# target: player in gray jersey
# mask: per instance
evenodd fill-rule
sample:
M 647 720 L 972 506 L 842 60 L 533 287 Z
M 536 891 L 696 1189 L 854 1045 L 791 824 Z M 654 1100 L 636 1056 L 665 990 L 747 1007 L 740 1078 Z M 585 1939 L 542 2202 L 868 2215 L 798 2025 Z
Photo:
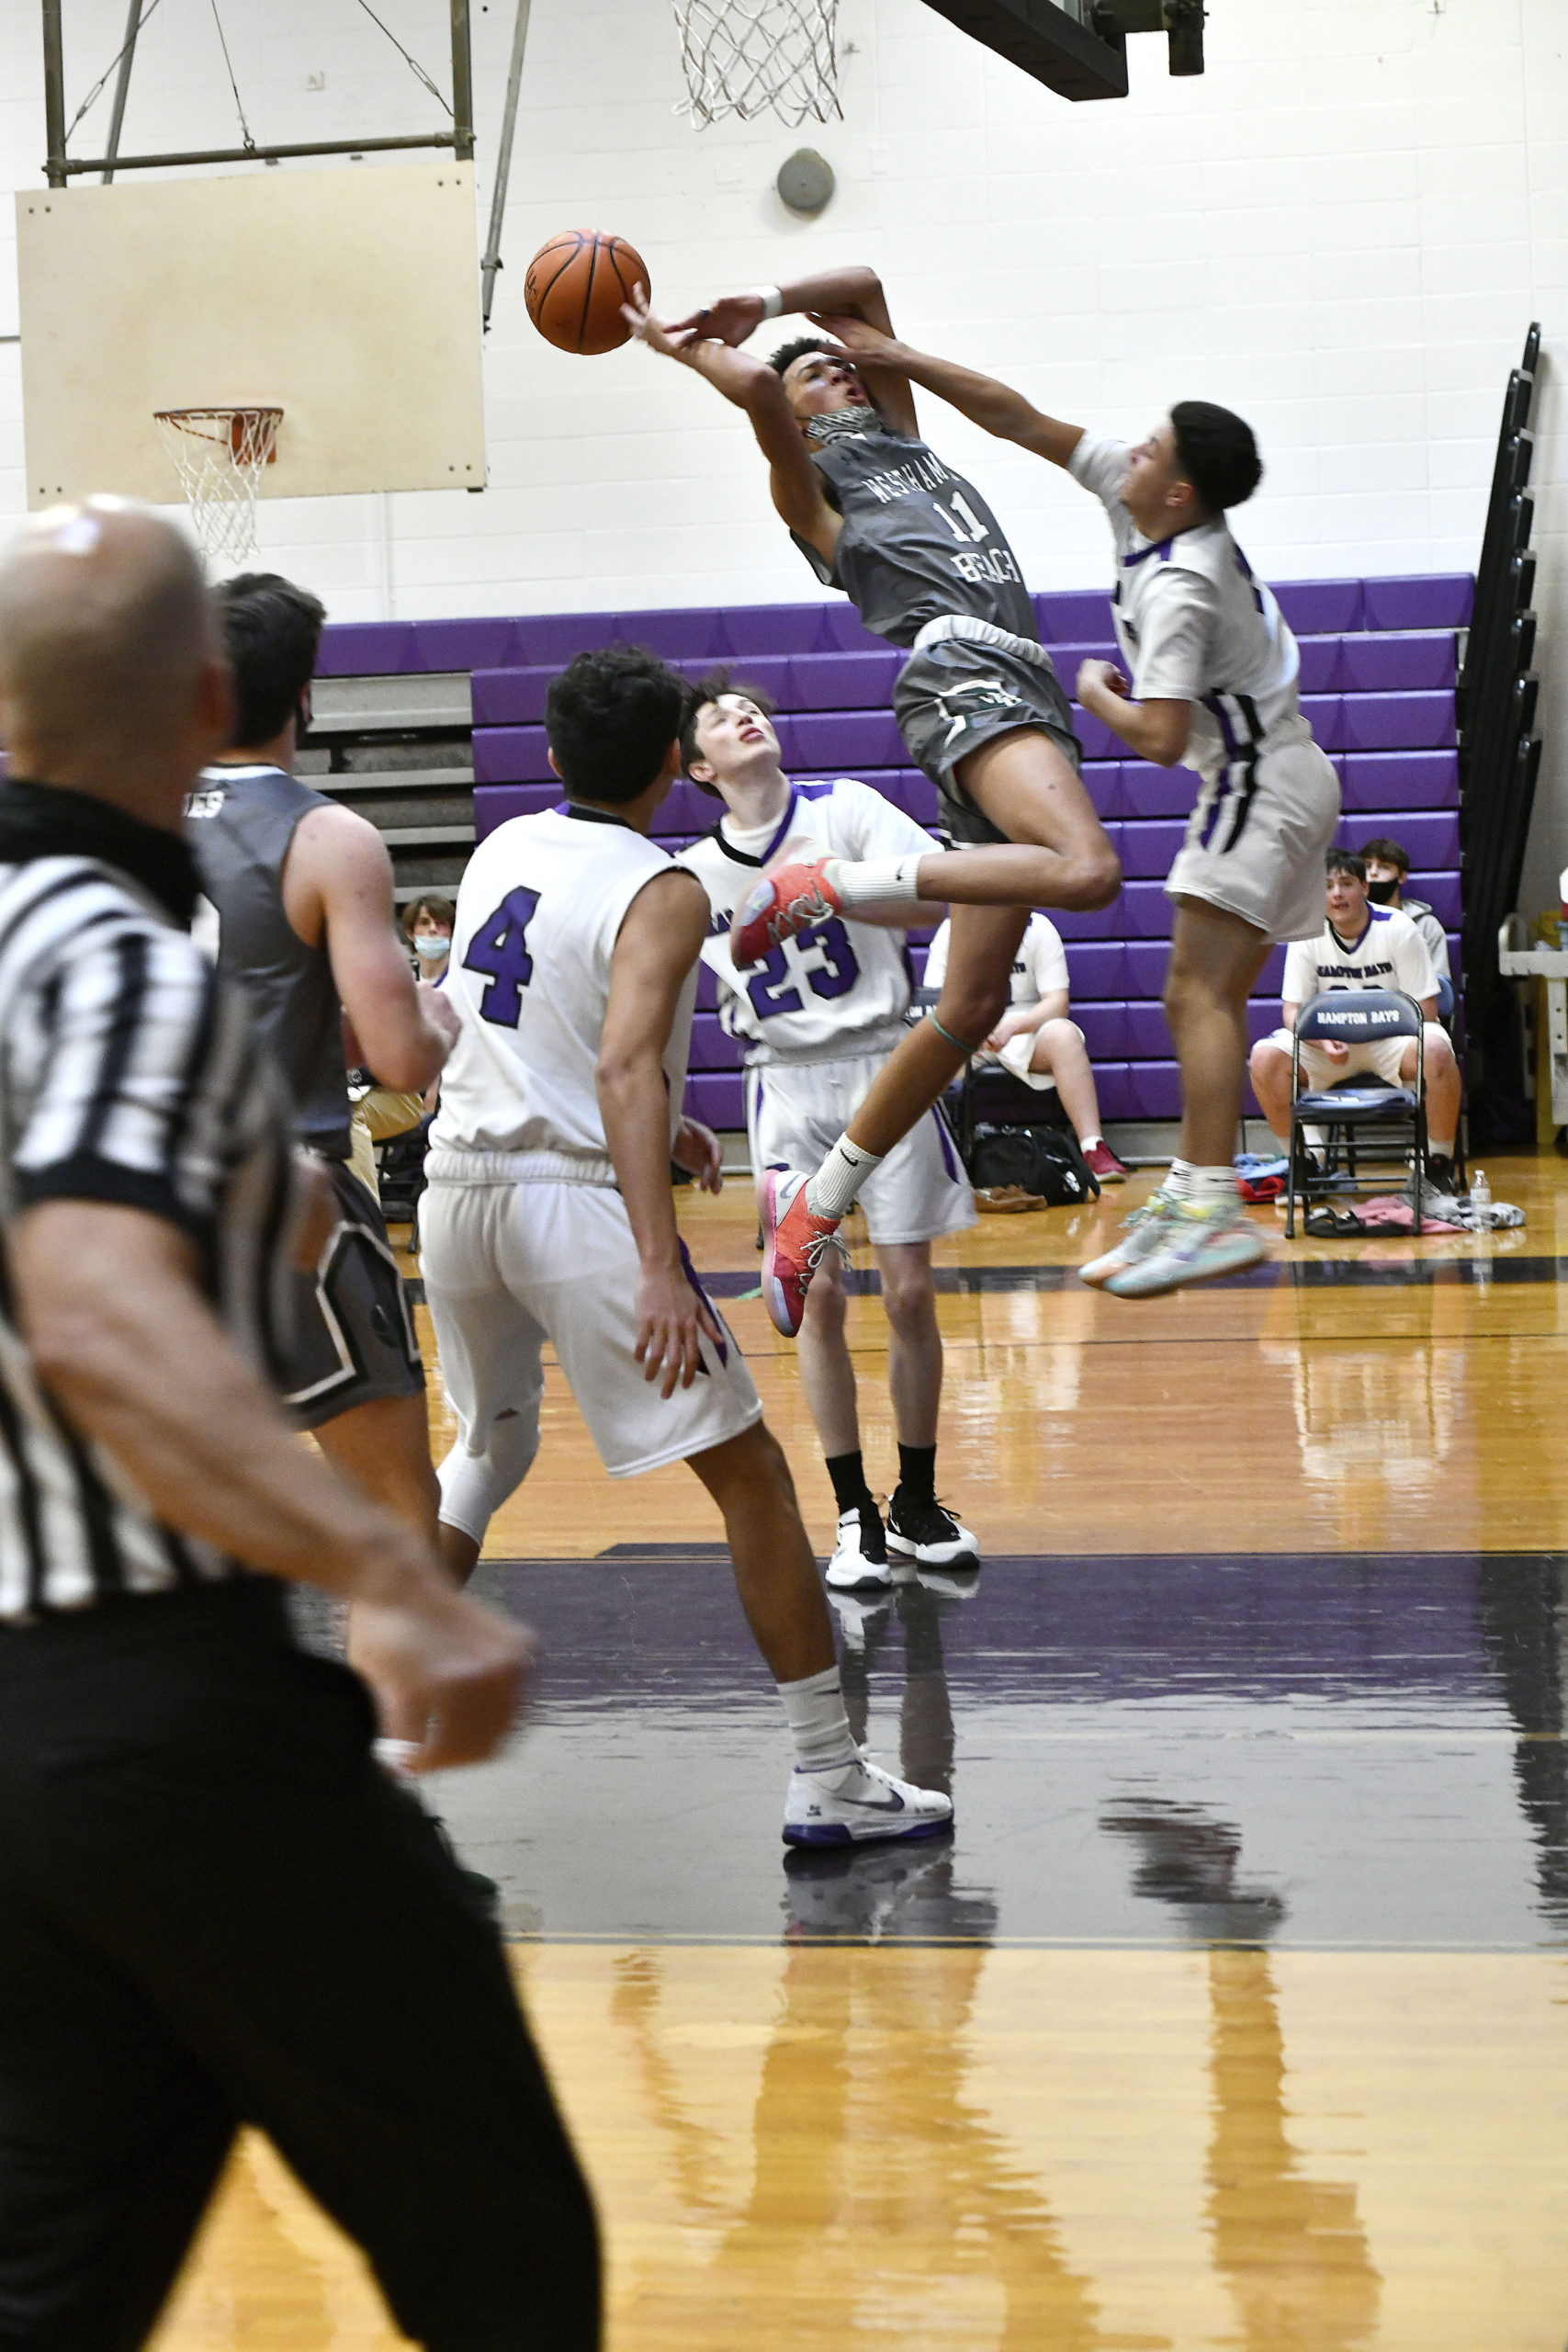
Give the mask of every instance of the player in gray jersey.
M 966 846 L 961 855 L 829 863 L 842 880 L 829 904 L 818 865 L 777 868 L 737 915 L 733 942 L 739 966 L 749 967 L 805 924 L 874 905 L 885 911 L 927 900 L 952 904 L 951 954 L 942 1001 L 891 1057 L 810 1182 L 794 1171 L 769 1175 L 764 1204 L 770 1310 L 783 1330 L 798 1331 L 807 1289 L 823 1249 L 868 1176 L 930 1108 L 1007 1008 L 1012 961 L 1032 907 L 1094 909 L 1110 903 L 1121 883 L 1119 864 L 1083 786 L 1068 703 L 1042 645 L 1016 557 L 980 493 L 920 440 L 910 383 L 893 370 L 879 370 L 874 398 L 849 360 L 822 336 L 802 337 L 761 361 L 737 349 L 766 317 L 849 311 L 887 333 L 887 307 L 875 272 L 857 267 L 730 297 L 668 328 L 637 303 L 627 311 L 649 346 L 694 369 L 748 416 L 769 467 L 773 506 L 820 580 L 847 593 L 869 628 L 910 651 L 895 690 L 895 711 L 910 754 L 938 786 L 945 838 Z
M 215 599 L 236 686 L 236 743 L 206 770 L 187 806 L 187 829 L 214 922 L 208 944 L 250 997 L 262 1035 L 290 1088 L 297 1141 L 318 1163 L 332 1194 L 333 1220 L 313 1273 L 299 1275 L 286 1400 L 298 1427 L 309 1429 L 335 1465 L 434 1541 L 438 1498 L 429 1444 L 423 1374 L 416 1334 L 378 1201 L 354 1172 L 344 1034 L 345 1010 L 363 1060 L 385 1085 L 420 1091 L 440 1074 L 457 1023 L 439 991 L 414 982 L 394 922 L 390 858 L 373 826 L 294 776 L 298 738 L 309 718 L 309 690 L 325 611 L 314 595 L 275 574 L 243 574 L 222 584 Z
M 1339 815 L 1338 778 L 1299 708 L 1297 646 L 1277 604 L 1231 536 L 1225 514 L 1251 495 L 1263 473 L 1249 426 L 1228 411 L 1206 402 L 1183 401 L 1135 448 L 1043 414 L 1015 390 L 951 362 L 915 352 L 863 319 L 847 315 L 824 322 L 872 380 L 918 381 L 990 432 L 1060 466 L 1105 506 L 1118 559 L 1111 612 L 1125 672 L 1105 660 L 1086 660 L 1077 679 L 1077 698 L 1139 757 L 1165 766 L 1186 761 L 1202 778 L 1187 833 L 1166 886 L 1177 908 L 1164 1001 L 1183 1079 L 1183 1129 L 1169 1179 L 1111 1250 L 1082 1269 L 1084 1279 L 1120 1296 L 1139 1297 L 1242 1269 L 1266 1253 L 1237 1197 L 1232 1165 L 1248 1047 L 1247 1000 L 1271 945 L 1317 929 L 1322 865 Z

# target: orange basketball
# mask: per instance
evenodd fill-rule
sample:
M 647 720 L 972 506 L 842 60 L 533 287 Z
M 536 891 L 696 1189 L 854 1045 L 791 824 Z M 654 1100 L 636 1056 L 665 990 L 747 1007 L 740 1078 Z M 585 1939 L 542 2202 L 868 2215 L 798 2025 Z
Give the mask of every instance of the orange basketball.
M 649 288 L 649 272 L 638 253 L 623 238 L 592 231 L 570 231 L 547 240 L 530 261 L 525 282 L 525 298 L 531 320 L 543 336 L 558 349 L 583 356 L 602 355 L 626 343 L 631 332 L 620 311 L 637 288 Z

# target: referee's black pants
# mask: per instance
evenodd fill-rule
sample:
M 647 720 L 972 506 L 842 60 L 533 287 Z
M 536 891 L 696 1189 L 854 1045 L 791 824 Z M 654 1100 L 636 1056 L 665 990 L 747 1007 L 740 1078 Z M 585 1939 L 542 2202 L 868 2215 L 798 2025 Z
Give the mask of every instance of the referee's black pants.
M 599 2343 L 599 2257 L 593 2207 L 517 2004 L 500 1942 L 425 1815 L 371 1760 L 372 1708 L 355 1676 L 293 1645 L 279 1589 L 258 1578 L 183 1594 L 122 1600 L 0 1634 L 0 2352 L 129 2352 L 150 2333 L 241 2124 L 264 2130 L 306 2187 L 367 2253 L 400 2327 L 431 2352 L 587 2352 Z

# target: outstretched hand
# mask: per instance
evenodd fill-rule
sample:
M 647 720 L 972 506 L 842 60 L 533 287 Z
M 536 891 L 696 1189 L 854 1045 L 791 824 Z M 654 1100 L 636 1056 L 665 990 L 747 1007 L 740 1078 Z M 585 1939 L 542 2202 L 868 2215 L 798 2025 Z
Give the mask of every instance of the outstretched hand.
M 894 339 L 859 317 L 849 313 L 807 312 L 813 323 L 825 330 L 824 348 L 830 356 L 845 357 L 863 368 L 898 368 L 900 347 Z
M 621 314 L 630 327 L 634 336 L 662 356 L 680 360 L 685 358 L 690 346 L 699 339 L 699 333 L 687 322 L 673 324 L 660 321 L 649 308 L 648 288 L 638 285 L 628 302 L 621 306 Z
M 720 298 L 715 304 L 701 308 L 670 326 L 669 333 L 694 339 L 716 340 L 735 348 L 749 339 L 763 318 L 761 297 L 750 292 Z

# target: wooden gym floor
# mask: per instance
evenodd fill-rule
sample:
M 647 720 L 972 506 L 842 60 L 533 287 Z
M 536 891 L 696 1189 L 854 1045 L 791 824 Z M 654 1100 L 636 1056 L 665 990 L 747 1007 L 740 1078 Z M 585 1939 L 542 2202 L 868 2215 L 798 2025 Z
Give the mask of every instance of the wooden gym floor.
M 468 1858 L 500 1880 L 520 1984 L 600 2198 L 608 2236 L 611 2352 L 731 2352 L 760 2332 L 779 2347 L 994 2352 L 1562 2352 L 1568 2338 L 1568 1168 L 1552 1159 L 1495 1159 L 1493 1191 L 1527 1209 L 1524 1229 L 1485 1239 L 1293 1243 L 1255 1277 L 1139 1306 L 1093 1295 L 1070 1274 L 1151 1179 L 1089 1211 L 990 1221 L 938 1251 L 948 1364 L 940 1482 L 987 1552 L 976 1590 L 924 1584 L 840 1611 L 847 1692 L 870 1746 L 893 1766 L 952 1781 L 956 1835 L 924 1848 L 784 1859 L 776 1830 L 788 1758 L 773 1694 L 745 1640 L 710 1506 L 684 1470 L 612 1484 L 553 1374 L 539 1464 L 495 1527 L 481 1580 L 545 1633 L 550 1657 L 531 1730 L 503 1759 L 432 1792 Z M 398 2343 L 360 2263 L 261 2143 L 245 2143 L 157 2341 L 161 2351 L 381 2352 Z M 748 1356 L 824 1548 L 833 1515 L 791 1360 L 755 1301 L 754 1224 L 743 1184 L 716 1203 L 685 1198 L 684 1230 Z M 852 1323 L 873 1483 L 894 1474 L 879 1306 L 861 1298 Z M 432 1436 L 450 1436 L 436 1383 Z

